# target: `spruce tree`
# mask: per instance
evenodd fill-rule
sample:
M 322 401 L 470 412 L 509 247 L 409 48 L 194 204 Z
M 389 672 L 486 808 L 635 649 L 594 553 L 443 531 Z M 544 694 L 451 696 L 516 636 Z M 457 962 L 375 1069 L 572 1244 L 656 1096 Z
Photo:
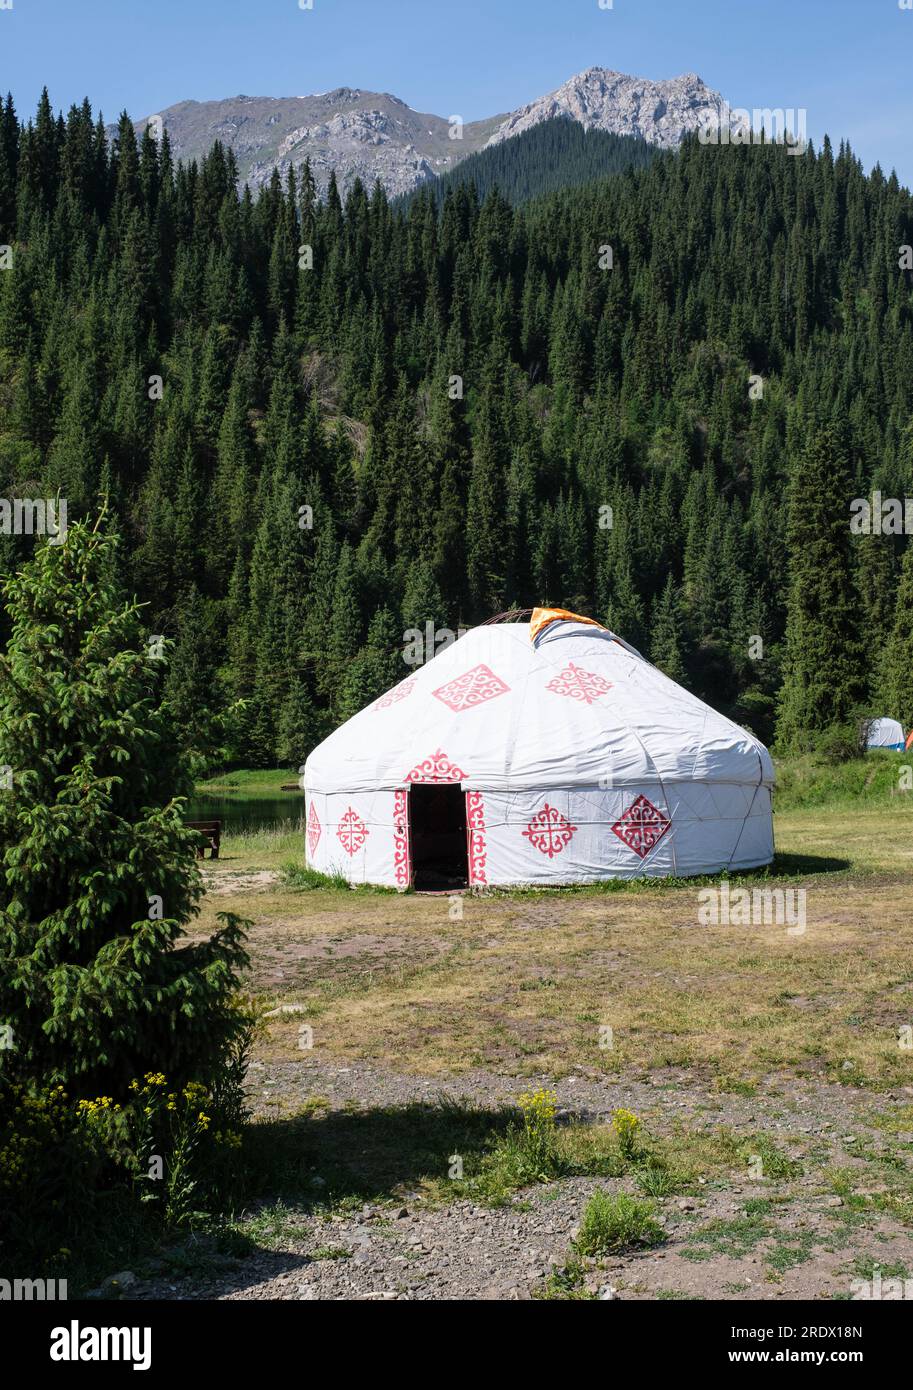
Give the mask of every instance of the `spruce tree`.
M 852 562 L 849 506 L 854 494 L 849 465 L 837 433 L 831 426 L 815 429 L 803 453 L 793 466 L 788 489 L 787 543 L 791 564 L 784 679 L 780 695 L 777 734 L 781 746 L 797 748 L 813 743 L 816 735 L 847 722 L 858 710 L 866 690 L 866 661 L 858 627 L 859 603 Z
M 78 1092 L 122 1094 L 129 1080 L 149 1070 L 205 1082 L 213 1077 L 241 1022 L 230 1001 L 246 960 L 240 923 L 232 917 L 207 941 L 180 944 L 202 890 L 194 859 L 195 834 L 182 825 L 183 797 L 191 784 L 175 728 L 160 702 L 163 661 L 144 629 L 137 603 L 123 599 L 115 580 L 115 538 L 77 522 L 60 545 L 45 544 L 3 587 L 13 633 L 0 665 L 0 739 L 4 784 L 0 793 L 0 1019 L 11 1028 L 12 1047 L 0 1050 L 0 1075 L 37 1087 L 61 1083 Z
M 338 718 L 346 718 L 359 711 L 407 676 L 409 672 L 403 661 L 401 637 L 394 619 L 388 608 L 382 607 L 374 615 L 369 626 L 365 643 L 346 672 L 338 712 Z
M 685 676 L 685 669 L 683 657 L 683 639 L 681 615 L 674 580 L 670 574 L 663 591 L 654 608 L 651 625 L 650 660 L 672 680 L 682 682 Z
M 885 703 L 884 713 L 901 721 L 906 731 L 913 728 L 913 543 L 908 542 L 904 555 L 899 586 L 897 590 L 894 623 L 887 642 L 884 661 L 884 675 L 881 693 Z

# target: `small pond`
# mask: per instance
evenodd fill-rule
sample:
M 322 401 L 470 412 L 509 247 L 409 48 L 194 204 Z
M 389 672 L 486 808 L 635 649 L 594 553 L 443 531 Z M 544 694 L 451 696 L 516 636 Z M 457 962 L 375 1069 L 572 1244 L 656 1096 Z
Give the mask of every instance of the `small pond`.
M 217 819 L 222 821 L 223 833 L 240 833 L 291 826 L 292 830 L 298 828 L 304 816 L 304 794 L 299 791 L 270 795 L 247 794 L 240 792 L 197 793 L 189 800 L 185 814 L 186 819 L 194 821 Z

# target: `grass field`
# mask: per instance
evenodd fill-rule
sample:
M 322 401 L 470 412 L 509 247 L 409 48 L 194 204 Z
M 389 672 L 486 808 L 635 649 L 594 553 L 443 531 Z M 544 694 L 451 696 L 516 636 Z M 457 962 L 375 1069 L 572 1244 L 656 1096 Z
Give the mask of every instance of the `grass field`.
M 777 860 L 766 873 L 731 879 L 732 885 L 805 888 L 807 929 L 798 935 L 777 926 L 701 926 L 698 893 L 705 883 L 618 883 L 560 892 L 494 892 L 462 899 L 327 887 L 301 888 L 283 866 L 303 863 L 301 833 L 291 828 L 226 838 L 200 924 L 208 928 L 216 910 L 251 916 L 252 984 L 269 1005 L 302 1004 L 330 1055 L 371 1059 L 434 1075 L 487 1066 L 560 1075 L 583 1064 L 611 1071 L 676 1065 L 746 1079 L 780 1068 L 811 1070 L 858 1084 L 889 1086 L 911 1077 L 910 1055 L 898 1046 L 898 1029 L 913 1022 L 913 922 L 908 906 L 913 877 L 913 801 L 864 787 L 871 765 L 838 770 L 849 785 L 827 786 L 832 802 L 778 810 L 775 820 Z M 820 799 L 812 768 L 803 777 L 790 768 L 791 800 Z M 280 1019 L 272 1027 L 271 1046 L 281 1050 L 294 1025 Z M 872 760 L 879 776 L 894 778 L 892 759 Z M 606 1025 L 613 1030 L 613 1049 L 599 1046 Z
M 197 793 L 235 793 L 250 797 L 262 796 L 271 797 L 299 782 L 299 773 L 293 769 L 258 769 L 226 771 L 215 774 L 198 783 Z

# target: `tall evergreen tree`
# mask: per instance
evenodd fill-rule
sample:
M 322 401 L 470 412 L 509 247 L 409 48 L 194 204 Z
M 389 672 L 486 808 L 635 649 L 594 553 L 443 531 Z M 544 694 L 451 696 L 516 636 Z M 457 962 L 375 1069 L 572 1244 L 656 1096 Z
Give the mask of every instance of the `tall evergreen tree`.
M 685 665 L 683 653 L 683 626 L 674 581 L 670 575 L 652 614 L 651 632 L 650 659 L 671 679 L 680 683 L 685 680 Z
M 853 487 L 848 461 L 836 430 L 831 427 L 815 428 L 801 457 L 794 462 L 788 489 L 787 539 L 791 564 L 784 679 L 779 702 L 778 741 L 785 747 L 801 747 L 813 741 L 815 735 L 852 718 L 864 699 L 866 688 L 866 657 L 858 626 L 859 604 L 852 559 L 849 521 Z
M 885 713 L 901 721 L 906 729 L 913 728 L 913 543 L 908 542 L 904 555 L 896 598 L 894 622 L 887 641 L 884 658 L 881 694 L 885 703 Z

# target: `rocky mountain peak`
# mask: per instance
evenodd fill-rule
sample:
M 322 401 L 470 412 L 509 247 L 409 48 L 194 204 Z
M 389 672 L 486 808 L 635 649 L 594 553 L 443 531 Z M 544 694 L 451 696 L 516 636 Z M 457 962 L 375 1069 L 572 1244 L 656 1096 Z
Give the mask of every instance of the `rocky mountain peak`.
M 666 148 L 676 146 L 685 134 L 697 129 L 704 111 L 721 109 L 722 97 L 708 87 L 696 73 L 687 73 L 671 79 L 657 81 L 635 77 L 601 67 L 592 67 L 572 77 L 559 88 L 512 113 L 495 131 L 487 143 L 493 145 L 531 128 L 542 121 L 559 116 L 574 118 L 587 128 L 597 128 L 614 134 L 636 136 Z
M 465 124 L 460 139 L 453 139 L 449 119 L 415 111 L 397 96 L 343 86 L 308 96 L 283 98 L 242 95 L 219 101 L 184 101 L 159 113 L 177 159 L 201 159 L 217 139 L 233 150 L 242 180 L 255 187 L 268 182 L 275 168 L 283 175 L 309 159 L 318 187 L 324 189 L 333 170 L 343 196 L 357 178 L 370 187 L 378 178 L 390 196 L 406 193 L 450 170 L 469 154 L 501 142 L 555 116 L 563 116 L 610 133 L 637 136 L 668 149 L 697 127 L 704 110 L 721 108 L 722 99 L 693 72 L 660 82 L 634 77 L 595 65 L 575 75 L 554 91 L 511 113 Z

